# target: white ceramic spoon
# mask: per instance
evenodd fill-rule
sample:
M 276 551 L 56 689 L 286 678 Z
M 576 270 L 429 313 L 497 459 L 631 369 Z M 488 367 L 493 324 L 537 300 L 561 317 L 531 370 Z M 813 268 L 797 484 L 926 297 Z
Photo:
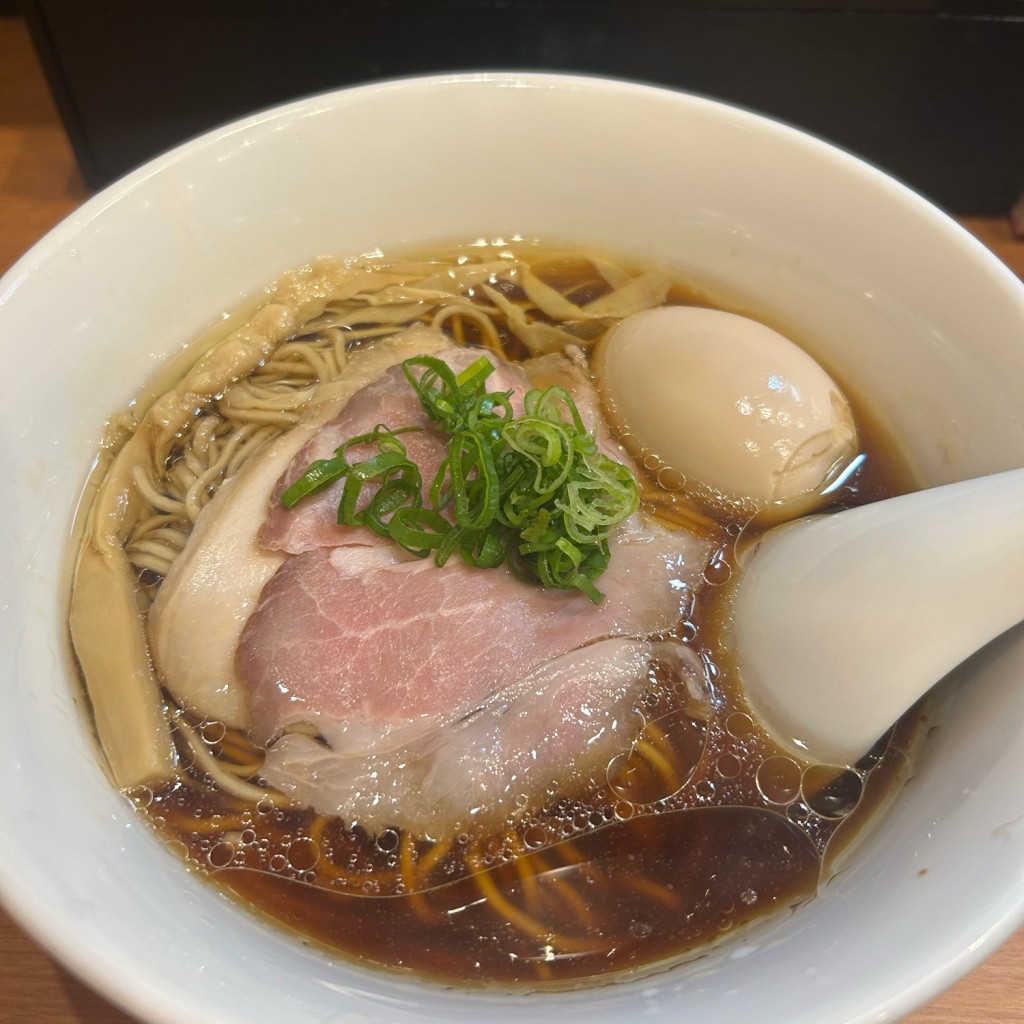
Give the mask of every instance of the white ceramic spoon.
M 748 555 L 734 597 L 734 627 L 741 674 L 752 707 L 773 734 L 795 752 L 832 764 L 854 764 L 902 713 L 951 670 L 993 638 L 1024 619 L 1024 471 L 1020 469 L 901 496 L 851 510 L 799 520 L 768 532 Z

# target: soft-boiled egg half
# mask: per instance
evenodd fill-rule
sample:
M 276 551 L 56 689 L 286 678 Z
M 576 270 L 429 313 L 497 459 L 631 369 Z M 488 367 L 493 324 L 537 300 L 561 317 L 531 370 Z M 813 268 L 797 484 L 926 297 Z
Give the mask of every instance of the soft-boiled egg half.
M 744 316 L 704 307 L 666 306 L 631 315 L 605 337 L 597 353 L 596 372 L 606 409 L 628 448 L 648 466 L 677 479 L 679 489 L 707 503 L 741 514 L 752 514 L 773 505 L 783 506 L 788 515 L 804 514 L 820 504 L 829 480 L 858 453 L 856 431 L 848 402 L 826 371 L 796 344 L 768 326 Z

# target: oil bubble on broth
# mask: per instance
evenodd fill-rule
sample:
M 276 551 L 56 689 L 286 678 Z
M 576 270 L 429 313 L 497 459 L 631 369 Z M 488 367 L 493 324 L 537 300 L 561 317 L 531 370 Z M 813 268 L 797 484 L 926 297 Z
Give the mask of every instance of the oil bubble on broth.
M 871 822 L 912 763 L 916 721 L 909 717 L 858 766 L 820 766 L 791 758 L 752 717 L 731 659 L 726 591 L 737 572 L 736 541 L 758 525 L 749 507 L 712 507 L 628 430 L 602 415 L 602 382 L 590 356 L 608 332 L 639 311 L 675 305 L 754 312 L 665 268 L 612 254 L 518 243 L 456 247 L 425 254 L 319 261 L 281 279 L 249 321 L 200 355 L 149 407 L 111 421 L 78 556 L 70 622 L 75 649 L 112 777 L 189 865 L 281 924 L 363 963 L 460 983 L 557 985 L 652 968 L 692 953 L 768 913 L 810 899 L 840 852 Z M 461 450 L 430 463 L 436 424 L 407 419 L 407 384 L 451 372 L 450 405 L 469 389 L 483 355 L 516 417 L 526 420 L 552 394 L 564 413 L 522 446 L 540 475 L 560 437 L 627 470 L 640 507 L 588 548 L 578 535 L 559 539 L 570 564 L 565 589 L 524 579 L 523 550 L 541 547 L 542 529 L 517 535 L 510 568 L 454 539 L 415 553 L 380 541 L 363 518 L 340 524 L 339 499 L 326 483 L 293 513 L 281 506 L 282 493 L 353 438 L 329 433 L 361 421 L 360 445 L 378 445 L 363 462 L 400 467 L 372 478 L 389 517 L 416 490 L 407 521 L 448 528 L 419 498 L 457 462 L 455 491 L 480 480 L 484 471 Z M 834 508 L 897 494 L 911 483 L 855 394 L 851 395 L 859 442 L 855 468 L 829 496 Z M 318 694 L 292 678 L 323 661 L 329 684 Z M 434 553 L 447 542 L 449 560 L 439 567 Z M 573 434 L 571 407 L 587 429 Z M 504 402 L 485 396 L 485 413 Z

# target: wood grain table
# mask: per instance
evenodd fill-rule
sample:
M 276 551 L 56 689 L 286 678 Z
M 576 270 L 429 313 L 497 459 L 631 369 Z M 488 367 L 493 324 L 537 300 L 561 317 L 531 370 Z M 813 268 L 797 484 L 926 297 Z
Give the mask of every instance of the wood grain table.
M 0 17 L 0 273 L 6 271 L 34 242 L 90 195 L 77 170 L 74 158 L 20 18 Z M 86 988 L 35 945 L 14 922 L 0 910 L 0 1024 L 132 1024 L 132 1019 Z M 1018 933 L 984 965 L 909 1019 L 913 1024 L 1024 1024 L 1024 931 Z M 1008 221 L 997 218 L 970 218 L 963 223 L 1018 274 L 1024 278 L 1024 243 L 1013 239 Z

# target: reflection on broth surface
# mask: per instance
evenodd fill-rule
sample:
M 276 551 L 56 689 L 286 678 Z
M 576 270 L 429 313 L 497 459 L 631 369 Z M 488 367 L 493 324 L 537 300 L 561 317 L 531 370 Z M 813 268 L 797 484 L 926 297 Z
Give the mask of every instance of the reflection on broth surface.
M 809 898 L 834 860 L 908 771 L 916 723 L 912 715 L 856 767 L 821 766 L 794 761 L 751 717 L 731 663 L 726 592 L 749 506 L 696 504 L 680 475 L 631 437 L 627 455 L 602 421 L 589 353 L 625 317 L 661 305 L 727 305 L 659 268 L 609 256 L 519 244 L 466 247 L 421 258 L 319 263 L 285 280 L 251 323 L 215 347 L 140 421 L 112 429 L 80 558 L 72 604 L 72 634 L 113 776 L 191 865 L 288 927 L 366 962 L 463 982 L 553 984 L 656 965 L 689 953 L 768 912 Z M 524 444 L 531 466 L 552 468 L 559 444 L 577 451 L 569 479 L 585 464 L 619 481 L 619 462 L 633 464 L 640 508 L 607 526 L 568 526 L 548 555 L 545 540 L 570 498 L 521 531 L 503 519 L 491 534 L 506 560 L 489 562 L 482 533 L 471 542 L 451 492 L 484 493 L 485 466 L 438 439 L 440 428 L 408 404 L 407 383 L 450 372 L 465 393 L 484 353 L 493 365 L 476 416 L 490 415 L 494 392 L 509 392 L 509 417 L 528 419 L 544 389 L 564 387 L 574 400 Z M 280 495 L 352 435 L 362 415 L 370 432 L 344 466 L 382 464 L 401 447 L 401 469 L 375 475 L 359 509 L 387 505 L 379 527 L 341 518 L 342 481 L 286 511 Z M 859 446 L 855 468 L 829 496 L 833 508 L 869 501 L 906 489 L 907 480 L 854 401 Z M 397 521 L 417 524 L 422 553 L 398 548 Z M 426 511 L 434 458 L 442 465 L 440 513 Z M 574 491 L 590 524 L 598 483 Z M 543 574 L 566 570 L 543 589 L 529 577 L 537 557 Z M 128 738 L 108 725 L 125 707 L 134 724 Z M 511 474 L 512 456 L 495 446 L 495 465 Z M 485 424 L 488 445 L 508 432 Z M 501 509 L 517 505 L 501 483 Z M 574 434 L 572 408 L 587 428 Z

